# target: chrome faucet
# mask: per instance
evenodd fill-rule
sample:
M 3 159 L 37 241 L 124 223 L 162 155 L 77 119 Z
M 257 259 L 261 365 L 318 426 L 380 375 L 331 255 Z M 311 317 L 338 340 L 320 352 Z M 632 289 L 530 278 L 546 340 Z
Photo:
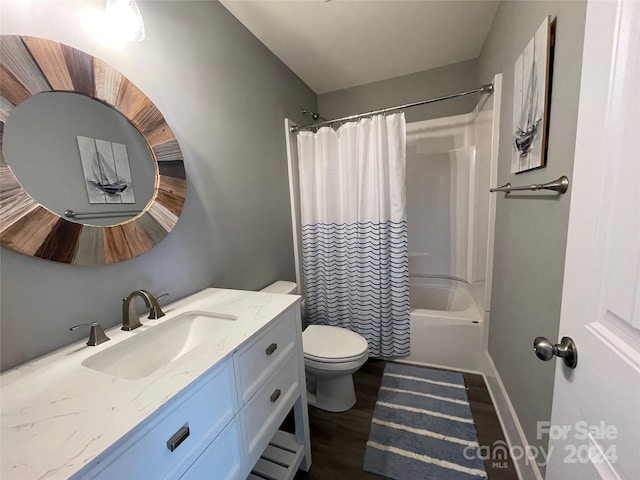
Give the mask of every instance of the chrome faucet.
M 130 331 L 142 326 L 137 312 L 136 305 L 134 300 L 136 296 L 142 297 L 145 303 L 146 307 L 150 309 L 148 319 L 157 319 L 162 317 L 165 315 L 157 301 L 157 299 L 150 293 L 143 289 L 132 292 L 128 297 L 123 298 L 123 325 L 121 330 Z M 164 294 L 157 297 L 159 298 L 168 294 Z

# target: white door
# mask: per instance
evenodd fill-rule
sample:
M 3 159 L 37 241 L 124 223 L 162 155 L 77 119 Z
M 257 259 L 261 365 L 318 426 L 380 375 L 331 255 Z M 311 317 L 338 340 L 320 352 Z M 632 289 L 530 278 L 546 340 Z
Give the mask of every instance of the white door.
M 560 327 L 560 336 L 572 337 L 577 347 L 578 363 L 575 369 L 568 368 L 557 359 L 551 426 L 540 424 L 539 433 L 549 432 L 550 451 L 546 480 L 640 479 L 640 1 L 588 1 L 573 181 Z

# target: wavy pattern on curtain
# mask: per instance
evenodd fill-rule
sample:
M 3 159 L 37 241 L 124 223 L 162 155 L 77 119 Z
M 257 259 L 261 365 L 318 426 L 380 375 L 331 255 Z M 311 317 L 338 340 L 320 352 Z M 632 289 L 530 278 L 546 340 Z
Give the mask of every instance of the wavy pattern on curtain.
M 304 225 L 302 229 L 303 269 L 305 274 L 304 295 L 306 299 L 305 315 L 308 323 L 340 326 L 357 332 L 367 339 L 372 356 L 400 356 L 409 354 L 410 340 L 410 330 L 408 322 L 399 321 L 410 315 L 408 274 L 407 239 L 407 221 L 397 222 L 388 221 L 383 223 L 325 224 Z
M 298 139 L 301 193 L 303 292 L 306 300 L 305 315 L 308 323 L 338 326 L 355 331 L 367 339 L 371 356 L 408 356 L 410 348 L 409 298 L 405 174 L 405 126 L 403 114 L 375 117 L 344 125 L 337 130 L 322 128 L 317 133 L 300 132 Z

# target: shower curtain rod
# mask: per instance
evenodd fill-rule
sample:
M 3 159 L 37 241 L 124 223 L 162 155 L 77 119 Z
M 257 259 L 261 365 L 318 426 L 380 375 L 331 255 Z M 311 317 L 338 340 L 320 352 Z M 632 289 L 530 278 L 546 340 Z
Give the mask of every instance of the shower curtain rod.
M 295 133 L 302 131 L 329 125 L 339 122 L 344 122 L 356 120 L 365 117 L 389 112 L 428 104 L 436 102 L 460 97 L 476 93 L 493 93 L 493 84 L 486 84 L 479 88 L 463 92 L 443 96 L 416 102 L 367 112 L 335 119 L 302 126 L 294 126 L 290 127 L 290 132 Z

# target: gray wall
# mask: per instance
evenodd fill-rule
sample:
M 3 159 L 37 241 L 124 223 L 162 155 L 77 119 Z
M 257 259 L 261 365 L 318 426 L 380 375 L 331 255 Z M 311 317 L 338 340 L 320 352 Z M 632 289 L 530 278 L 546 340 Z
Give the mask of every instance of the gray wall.
M 480 81 L 487 82 L 499 71 L 503 74 L 498 176 L 498 184 L 509 182 L 515 185 L 547 182 L 563 175 L 572 176 L 586 4 L 581 1 L 517 1 L 503 1 L 500 5 L 479 59 Z M 519 195 L 508 198 L 501 194 L 497 198 L 494 263 L 490 326 L 489 351 L 503 381 L 530 444 L 547 447 L 548 438 L 536 439 L 536 421 L 550 420 L 555 362 L 540 362 L 532 352 L 533 339 L 540 334 L 556 341 L 558 334 L 570 197 L 570 192 L 562 196 Z M 514 63 L 541 23 L 546 15 L 557 16 L 557 24 L 549 130 L 548 163 L 546 168 L 515 175 L 510 174 L 513 95 Z
M 277 279 L 294 280 L 294 271 L 284 129 L 285 116 L 301 123 L 300 106 L 316 108 L 316 95 L 276 58 L 217 2 L 152 1 L 139 3 L 145 22 L 147 37 L 142 43 L 110 48 L 99 45 L 79 23 L 86 10 L 102 10 L 105 2 L 3 2 L 0 29 L 3 34 L 27 34 L 58 40 L 97 56 L 121 71 L 149 97 L 164 114 L 183 150 L 189 189 L 182 217 L 171 234 L 145 255 L 116 265 L 97 267 L 68 266 L 29 257 L 1 248 L 1 357 L 3 370 L 85 337 L 86 332 L 68 332 L 68 326 L 97 319 L 106 328 L 121 322 L 121 299 L 134 289 L 144 288 L 156 293 L 169 292 L 171 301 L 209 286 L 249 289 L 257 289 Z
M 395 106 L 472 89 L 479 87 L 477 59 L 470 60 L 395 78 L 385 80 L 319 95 L 318 100 L 319 114 L 328 119 L 332 119 L 377 109 Z M 476 106 L 479 96 L 471 95 L 466 97 L 412 108 L 405 111 L 406 122 L 411 122 L 468 113 Z M 311 123 L 308 117 L 305 123 Z

